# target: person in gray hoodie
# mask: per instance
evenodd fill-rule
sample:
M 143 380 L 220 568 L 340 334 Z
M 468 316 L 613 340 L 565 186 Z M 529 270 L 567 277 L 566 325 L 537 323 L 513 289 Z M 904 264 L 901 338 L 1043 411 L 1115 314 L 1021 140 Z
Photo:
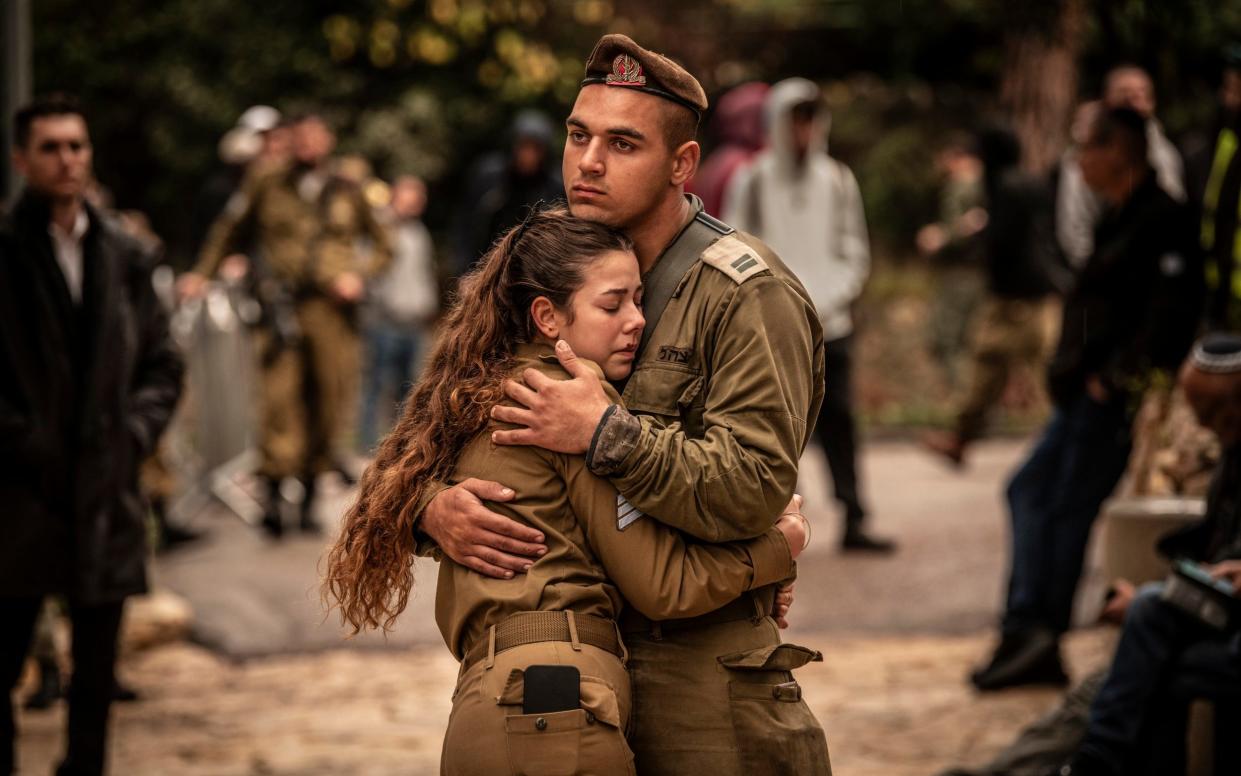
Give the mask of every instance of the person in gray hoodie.
M 851 307 L 860 295 L 870 270 L 869 242 L 859 185 L 849 168 L 826 153 L 830 119 L 817 85 L 803 78 L 791 78 L 773 85 L 766 100 L 768 147 L 733 177 L 725 197 L 724 220 L 741 230 L 752 233 L 772 246 L 803 283 L 816 307 L 823 327 L 826 353 L 826 391 L 815 434 L 827 457 L 836 496 L 844 510 L 846 524 L 841 546 L 846 550 L 891 552 L 895 543 L 874 537 L 865 530 L 866 511 L 858 489 L 856 461 L 856 426 L 852 409 L 851 373 L 853 321 Z

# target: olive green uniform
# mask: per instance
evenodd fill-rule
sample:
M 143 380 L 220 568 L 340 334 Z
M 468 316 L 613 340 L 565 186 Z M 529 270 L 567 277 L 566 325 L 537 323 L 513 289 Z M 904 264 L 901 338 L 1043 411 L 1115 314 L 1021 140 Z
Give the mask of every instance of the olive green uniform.
M 981 436 L 990 410 L 1000 401 L 1013 372 L 1022 369 L 1033 375 L 1041 375 L 1052 355 L 1057 340 L 1060 316 L 1060 303 L 1056 298 L 1016 299 L 991 295 L 983 301 L 976 321 L 971 328 L 971 375 L 968 389 L 957 413 L 956 432 L 961 441 L 972 441 Z
M 799 460 L 822 400 L 824 354 L 819 317 L 800 283 L 767 246 L 702 214 L 700 199 L 690 197 L 696 216 L 646 275 L 648 328 L 620 407 L 610 408 L 598 428 L 587 460 L 591 471 L 608 478 L 631 504 L 664 523 L 710 543 L 743 539 L 762 534 L 789 501 L 796 483 Z M 774 590 L 754 591 L 718 612 L 662 624 L 627 615 L 621 625 L 631 656 L 629 667 L 634 690 L 634 733 L 630 740 L 642 774 L 830 774 L 825 735 L 804 702 L 790 671 L 819 656 L 810 650 L 782 643 L 770 613 Z
M 498 511 L 544 532 L 548 551 L 524 574 L 513 580 L 492 580 L 443 557 L 437 586 L 436 619 L 447 644 L 462 663 L 441 764 L 444 774 L 561 773 L 633 773 L 633 757 L 622 735 L 630 715 L 630 690 L 615 622 L 625 606 L 656 619 L 691 617 L 715 610 L 750 589 L 767 586 L 792 572 L 791 556 L 784 536 L 770 525 L 749 542 L 702 545 L 642 515 L 620 498 L 611 484 L 587 471 L 584 458 L 527 447 L 499 447 L 491 443 L 488 428 L 464 449 L 452 481 L 474 477 L 497 478 L 516 490 L 516 500 L 494 506 Z M 582 676 L 580 709 L 537 715 L 521 715 L 524 669 L 533 664 L 565 664 L 577 666 Z M 559 380 L 567 377 L 547 345 L 523 345 L 519 350 L 514 374 L 531 367 Z
M 392 258 L 388 239 L 356 187 L 329 174 L 283 167 L 249 178 L 209 231 L 195 271 L 212 277 L 224 257 L 247 247 L 247 240 L 256 243 L 260 255 L 250 257 L 259 268 L 259 296 L 286 298 L 301 341 L 281 341 L 277 327 L 267 327 L 258 337 L 261 367 L 261 473 L 268 477 L 300 476 L 331 467 L 331 446 L 339 441 L 349 415 L 360 358 L 354 305 L 343 304 L 328 294 L 332 284 L 344 272 L 357 272 L 367 278 L 382 272 Z M 357 245 L 370 241 L 369 260 L 360 259 Z M 267 310 L 269 318 L 281 311 Z

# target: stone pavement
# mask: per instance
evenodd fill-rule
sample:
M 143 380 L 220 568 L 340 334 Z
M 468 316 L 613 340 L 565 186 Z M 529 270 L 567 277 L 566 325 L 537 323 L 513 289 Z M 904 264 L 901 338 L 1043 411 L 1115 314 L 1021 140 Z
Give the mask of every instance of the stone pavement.
M 444 649 L 424 647 L 398 650 L 341 650 L 231 662 L 203 648 L 183 643 L 142 653 L 125 662 L 124 677 L 145 696 L 141 702 L 116 707 L 111 773 L 122 776 L 334 776 L 339 775 L 406 776 L 435 774 L 457 665 Z M 1015 731 L 1053 706 L 1060 695 L 1051 689 L 1026 689 L 979 697 L 962 681 L 964 669 L 987 647 L 987 635 L 847 635 L 831 633 L 812 639 L 826 649 L 825 662 L 798 671 L 808 701 L 827 732 L 836 776 L 929 776 L 953 764 L 981 762 L 1011 739 Z M 58 749 L 62 710 L 25 714 L 21 721 L 23 774 L 47 774 Z M 1078 678 L 1107 658 L 1111 633 L 1095 630 L 1076 633 L 1068 643 L 1068 660 Z
M 814 447 L 806 456 L 799 490 L 806 497 L 806 513 L 814 523 L 814 540 L 800 561 L 795 630 L 960 633 L 976 631 L 993 623 L 1001 598 L 1006 557 L 1007 521 L 1001 499 L 1004 482 L 1025 449 L 1025 441 L 1001 440 L 979 444 L 968 470 L 957 473 L 941 465 L 909 442 L 883 442 L 867 446 L 863 461 L 864 492 L 870 496 L 875 531 L 899 538 L 902 551 L 891 559 L 839 554 L 836 544 L 841 524 L 831 503 L 823 458 Z M 229 655 L 241 658 L 343 645 L 336 618 L 326 618 L 318 590 L 320 563 L 327 539 L 290 534 L 283 542 L 273 543 L 221 509 L 200 522 L 211 531 L 208 540 L 158 560 L 155 570 L 156 582 L 190 599 L 195 611 L 195 640 Z M 349 647 L 396 647 L 441 644 L 433 618 L 436 564 L 419 560 L 416 590 L 409 609 L 386 639 L 369 633 L 351 641 Z M 350 495 L 338 488 L 321 500 L 323 521 L 333 528 Z M 1096 600 L 1099 586 L 1094 582 L 1085 590 L 1089 600 Z
M 145 700 L 116 710 L 114 774 L 206 776 L 435 773 L 456 665 L 443 647 L 431 616 L 435 565 L 421 564 L 418 595 L 388 642 L 374 635 L 344 643 L 334 621 L 326 621 L 317 595 L 317 565 L 326 540 L 298 537 L 274 546 L 234 518 L 212 519 L 210 542 L 158 561 L 158 583 L 188 598 L 196 610 L 196 644 L 173 645 L 128 656 L 121 674 L 142 692 Z M 1002 587 L 1006 531 L 1000 498 L 1004 477 L 1021 457 L 1024 442 L 1005 440 L 983 444 L 968 471 L 952 473 L 905 441 L 878 443 L 867 448 L 864 465 L 877 531 L 901 539 L 901 552 L 892 558 L 841 556 L 833 545 L 838 530 L 817 452 L 808 457 L 801 486 L 817 533 L 802 563 L 791 640 L 824 650 L 826 660 L 797 672 L 812 706 L 828 731 L 837 776 L 927 776 L 952 763 L 981 761 L 1057 700 L 1055 690 L 1024 690 L 979 698 L 963 682 L 969 667 L 987 652 Z M 23 716 L 23 773 L 45 774 L 59 744 L 60 710 Z M 1069 661 L 1077 677 L 1108 660 L 1111 632 L 1088 629 L 1070 640 Z M 346 493 L 325 501 L 325 518 L 343 506 Z

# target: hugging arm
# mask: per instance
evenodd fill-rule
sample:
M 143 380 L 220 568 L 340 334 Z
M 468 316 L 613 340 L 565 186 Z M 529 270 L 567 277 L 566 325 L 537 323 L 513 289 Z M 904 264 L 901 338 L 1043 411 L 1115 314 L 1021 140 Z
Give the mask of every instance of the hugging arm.
M 688 436 L 678 423 L 662 428 L 649 418 L 632 415 L 620 407 L 603 417 L 587 462 L 593 472 L 608 477 L 633 505 L 669 525 L 705 541 L 716 542 L 753 538 L 765 532 L 789 501 L 796 483 L 799 458 L 807 438 L 807 422 L 813 422 L 822 398 L 822 388 L 814 384 L 824 356 L 809 319 L 817 314 L 788 284 L 770 275 L 739 285 L 722 318 L 709 369 L 703 418 L 706 431 L 701 438 Z
M 683 537 L 681 533 L 638 513 L 617 498 L 616 490 L 604 480 L 590 474 L 580 459 L 559 456 L 570 502 L 592 549 L 629 604 L 653 620 L 691 617 L 713 611 L 735 600 L 745 592 L 786 578 L 791 573 L 794 554 L 785 532 L 774 526 L 755 539 L 744 542 L 705 545 Z M 629 518 L 623 528 L 618 518 Z

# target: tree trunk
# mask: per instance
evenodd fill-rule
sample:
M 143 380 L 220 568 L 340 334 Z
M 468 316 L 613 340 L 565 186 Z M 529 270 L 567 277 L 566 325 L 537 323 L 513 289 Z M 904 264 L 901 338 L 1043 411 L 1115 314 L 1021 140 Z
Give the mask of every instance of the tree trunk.
M 1041 2 L 1005 7 L 1011 16 L 1000 93 L 1001 102 L 1009 112 L 1013 128 L 1022 144 L 1024 168 L 1035 173 L 1044 173 L 1054 164 L 1064 147 L 1069 123 L 1077 94 L 1078 58 L 1084 10 L 1084 0 L 1047 0 Z

